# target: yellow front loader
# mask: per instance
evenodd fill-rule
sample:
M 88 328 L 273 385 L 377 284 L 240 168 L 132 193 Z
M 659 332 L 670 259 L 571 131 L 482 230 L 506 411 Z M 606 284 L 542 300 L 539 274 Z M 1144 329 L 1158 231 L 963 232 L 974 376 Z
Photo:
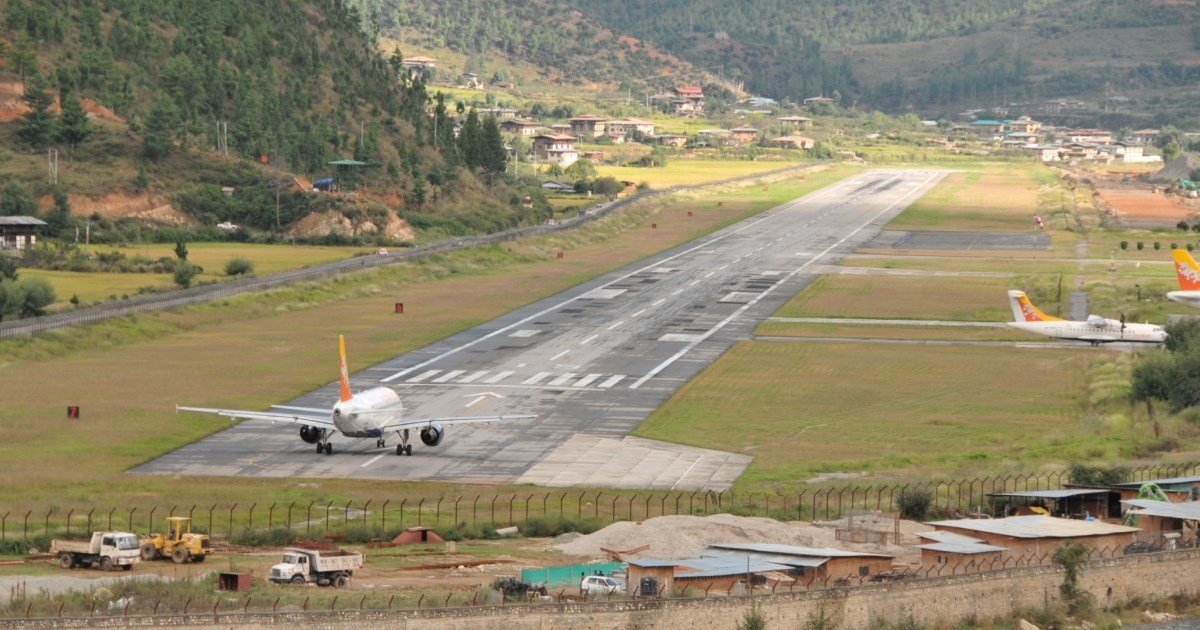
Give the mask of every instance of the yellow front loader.
M 191 517 L 167 517 L 167 530 L 165 534 L 154 533 L 141 539 L 139 547 L 142 559 L 148 561 L 169 558 L 178 565 L 188 562 L 202 562 L 212 550 L 208 535 L 191 533 Z

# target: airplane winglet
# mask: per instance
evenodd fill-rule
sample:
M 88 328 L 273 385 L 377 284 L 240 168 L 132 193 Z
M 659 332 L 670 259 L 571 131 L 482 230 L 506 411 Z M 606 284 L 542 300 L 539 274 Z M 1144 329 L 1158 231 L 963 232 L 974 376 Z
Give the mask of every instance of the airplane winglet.
M 343 402 L 349 401 L 352 397 L 349 382 L 344 336 L 339 334 L 339 362 L 340 374 L 339 378 L 340 384 L 340 401 Z
M 1173 256 L 1175 264 L 1175 268 L 1181 290 L 1188 291 L 1200 290 L 1200 267 L 1188 252 L 1183 249 L 1173 249 Z

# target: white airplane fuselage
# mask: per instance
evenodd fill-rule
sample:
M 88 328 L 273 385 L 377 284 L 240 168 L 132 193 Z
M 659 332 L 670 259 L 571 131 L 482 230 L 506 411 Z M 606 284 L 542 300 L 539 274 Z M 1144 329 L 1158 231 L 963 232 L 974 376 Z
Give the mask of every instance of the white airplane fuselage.
M 1086 341 L 1094 343 L 1115 342 L 1164 343 L 1166 339 L 1166 333 L 1160 326 L 1147 324 L 1125 324 L 1123 331 L 1120 322 L 1115 320 L 1106 320 L 1106 325 L 1098 326 L 1079 321 L 1054 320 L 1056 321 L 1008 322 L 1008 325 L 1018 329 L 1055 338 Z
M 349 400 L 336 403 L 331 412 L 331 419 L 338 431 L 348 437 L 382 437 L 385 432 L 382 428 L 401 415 L 402 404 L 399 396 L 391 389 L 384 387 L 377 387 L 357 393 Z
M 1194 307 L 1200 307 L 1200 291 L 1192 291 L 1182 290 L 1169 292 L 1165 295 L 1169 300 L 1189 306 Z

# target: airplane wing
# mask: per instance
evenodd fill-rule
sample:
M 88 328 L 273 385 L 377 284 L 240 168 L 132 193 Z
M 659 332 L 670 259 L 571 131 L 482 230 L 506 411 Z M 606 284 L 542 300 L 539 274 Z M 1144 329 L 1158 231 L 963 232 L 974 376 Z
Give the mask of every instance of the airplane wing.
M 281 409 L 291 411 L 296 411 L 305 412 L 306 414 L 327 415 L 331 412 L 329 408 L 314 408 L 283 405 L 272 405 L 270 409 Z
M 1081 335 L 1075 338 L 1084 341 L 1104 343 L 1102 342 L 1117 342 L 1119 339 L 1111 335 Z
M 535 419 L 540 416 L 529 414 L 510 414 L 506 415 L 474 416 L 433 417 L 429 418 L 402 418 L 379 428 L 383 430 L 390 430 L 418 426 L 427 426 L 435 423 L 444 424 L 457 424 L 478 423 L 524 419 Z
M 215 414 L 220 416 L 253 420 L 264 420 L 291 423 L 327 429 L 335 428 L 332 422 L 328 416 L 305 413 L 287 413 L 240 410 L 176 406 L 177 411 L 188 411 Z

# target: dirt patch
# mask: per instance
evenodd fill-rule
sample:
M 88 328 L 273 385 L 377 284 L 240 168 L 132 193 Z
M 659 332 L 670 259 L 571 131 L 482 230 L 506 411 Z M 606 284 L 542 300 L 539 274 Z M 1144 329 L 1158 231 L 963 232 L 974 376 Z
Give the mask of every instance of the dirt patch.
M 1144 227 L 1172 227 L 1181 220 L 1189 220 L 1196 212 L 1184 198 L 1150 190 L 1101 188 L 1097 190 L 1098 197 L 1112 210 L 1115 217 L 1124 225 Z
M 290 235 L 310 238 L 323 236 L 336 232 L 352 236 L 364 234 L 372 234 L 381 232 L 391 239 L 399 241 L 412 241 L 415 237 L 415 232 L 410 225 L 391 212 L 388 213 L 388 223 L 381 228 L 370 220 L 355 221 L 338 211 L 328 211 L 326 212 L 312 213 L 302 218 L 286 232 Z
M 166 197 L 147 193 L 137 194 L 112 193 L 99 197 L 91 197 L 72 194 L 67 198 L 74 216 L 89 217 L 96 214 L 108 219 L 129 218 L 145 221 L 173 225 L 183 225 L 193 223 L 192 219 L 175 208 Z M 39 211 L 44 212 L 53 207 L 53 199 L 50 195 L 39 199 Z
M 0 122 L 10 122 L 19 118 L 30 110 L 23 100 L 24 92 L 24 84 L 20 82 L 0 82 Z M 85 111 L 93 117 L 121 123 L 126 122 L 113 111 L 91 99 L 83 98 L 81 103 Z M 51 106 L 51 111 L 57 112 L 62 111 L 57 99 Z
M 781 522 L 772 519 L 719 514 L 707 517 L 687 516 L 661 516 L 638 522 L 618 522 L 596 532 L 555 546 L 566 554 L 600 558 L 608 556 L 603 548 L 615 550 L 635 549 L 644 545 L 650 545 L 645 551 L 638 553 L 636 557 L 660 559 L 679 559 L 697 557 L 709 543 L 765 543 L 888 554 L 896 556 L 898 561 L 917 561 L 913 548 L 892 544 L 850 543 L 836 540 L 836 529 L 847 525 L 843 522 L 808 523 L 804 522 Z M 917 531 L 924 531 L 932 528 L 921 524 L 901 521 L 901 540 L 909 543 Z M 890 531 L 890 526 L 883 525 L 882 530 Z

